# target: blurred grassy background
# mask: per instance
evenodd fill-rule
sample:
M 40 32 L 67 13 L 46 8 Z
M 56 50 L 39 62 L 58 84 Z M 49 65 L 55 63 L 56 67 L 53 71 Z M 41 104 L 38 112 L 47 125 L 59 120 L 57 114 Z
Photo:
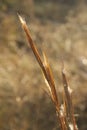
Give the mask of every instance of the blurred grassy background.
M 73 90 L 73 102 L 75 106 L 75 113 L 79 114 L 76 118 L 80 130 L 87 130 L 87 4 L 86 0 L 26 0 L 0 0 L 0 129 L 3 130 L 50 130 L 50 129 L 54 130 L 58 130 L 58 125 L 56 117 L 54 108 L 49 97 L 45 93 L 42 88 L 46 87 L 39 67 L 34 57 L 30 48 L 28 47 L 26 39 L 17 16 L 17 12 L 23 16 L 26 20 L 30 28 L 32 36 L 42 56 L 41 50 L 44 50 L 46 53 L 52 68 L 55 79 L 57 90 L 61 101 L 61 99 L 63 88 L 61 74 L 61 59 L 63 58 L 65 63 L 65 67 L 67 71 L 67 75 L 70 85 Z

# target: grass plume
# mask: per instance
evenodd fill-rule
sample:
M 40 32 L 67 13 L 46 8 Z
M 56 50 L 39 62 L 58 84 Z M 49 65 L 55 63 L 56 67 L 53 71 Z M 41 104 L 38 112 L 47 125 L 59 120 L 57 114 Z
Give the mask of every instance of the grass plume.
M 54 79 L 51 68 L 48 62 L 48 60 L 44 52 L 43 53 L 44 60 L 42 60 L 38 50 L 30 34 L 30 31 L 25 21 L 19 14 L 18 16 L 19 18 L 25 33 L 28 41 L 28 45 L 30 46 L 37 61 L 43 73 L 47 86 L 48 90 L 48 94 L 49 94 L 51 99 L 52 99 L 53 104 L 54 104 L 58 119 L 58 121 L 60 125 L 60 129 L 63 130 L 78 130 L 74 115 L 74 111 L 72 101 L 71 90 L 68 84 L 66 76 L 64 67 L 63 66 L 62 73 L 63 82 L 64 90 L 64 104 L 61 105 L 61 104 L 58 97 L 55 85 Z

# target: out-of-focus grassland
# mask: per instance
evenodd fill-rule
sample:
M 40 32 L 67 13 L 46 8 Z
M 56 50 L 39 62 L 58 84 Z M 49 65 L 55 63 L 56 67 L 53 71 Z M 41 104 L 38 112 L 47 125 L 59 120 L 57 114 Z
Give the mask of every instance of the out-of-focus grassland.
M 70 86 L 73 90 L 73 102 L 75 106 L 75 113 L 79 114 L 77 118 L 77 122 L 80 130 L 86 130 L 87 128 L 86 121 L 87 123 L 87 6 L 85 2 L 79 3 L 74 5 L 51 2 L 39 2 L 31 3 L 32 9 L 33 10 L 29 10 L 28 4 L 22 4 L 23 0 L 22 0 L 21 4 L 14 2 L 11 3 L 7 1 L 7 3 L 1 2 L 0 21 L 0 129 L 5 130 L 41 130 L 39 129 L 46 130 L 44 129 L 51 130 L 49 129 L 57 130 L 58 128 L 55 112 L 52 104 L 50 99 L 45 93 L 42 88 L 45 88 L 45 84 L 39 67 L 33 55 L 31 50 L 28 46 L 25 37 L 24 33 L 21 28 L 19 21 L 16 14 L 17 12 L 21 13 L 25 17 L 31 31 L 32 36 L 42 56 L 41 52 L 43 49 L 46 53 L 50 64 L 52 68 L 55 79 L 57 89 L 61 101 L 62 90 L 63 92 L 61 73 L 62 59 L 64 60 L 66 71 L 67 69 L 67 74 Z

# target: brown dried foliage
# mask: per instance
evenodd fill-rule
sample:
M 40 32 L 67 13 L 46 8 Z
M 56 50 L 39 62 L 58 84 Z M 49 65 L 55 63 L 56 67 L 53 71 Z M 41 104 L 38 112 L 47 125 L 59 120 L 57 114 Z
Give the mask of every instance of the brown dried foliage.
M 64 98 L 64 102 L 61 106 L 59 99 L 57 95 L 57 93 L 56 89 L 53 75 L 49 64 L 46 56 L 44 52 L 43 53 L 44 61 L 42 61 L 41 57 L 37 48 L 31 37 L 30 32 L 26 23 L 20 15 L 18 15 L 19 18 L 25 33 L 28 41 L 28 44 L 31 48 L 38 63 L 39 64 L 45 78 L 46 83 L 47 85 L 48 91 L 48 95 L 50 95 L 50 99 L 51 98 L 56 110 L 57 115 L 60 126 L 60 129 L 63 130 L 78 130 L 74 115 L 74 111 L 72 101 L 72 92 L 68 84 L 64 68 L 64 66 L 62 70 L 62 75 L 64 90 L 64 95 L 63 100 Z

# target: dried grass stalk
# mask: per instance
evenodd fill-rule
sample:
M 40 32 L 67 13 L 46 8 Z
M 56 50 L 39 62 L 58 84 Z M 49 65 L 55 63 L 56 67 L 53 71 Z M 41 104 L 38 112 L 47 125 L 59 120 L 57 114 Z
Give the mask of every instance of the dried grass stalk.
M 57 95 L 54 79 L 51 68 L 49 64 L 46 56 L 44 52 L 43 53 L 44 61 L 42 61 L 41 57 L 38 50 L 37 49 L 37 48 L 31 37 L 30 32 L 26 23 L 20 15 L 18 15 L 19 18 L 25 33 L 28 41 L 28 45 L 30 45 L 33 52 L 35 56 L 38 63 L 39 64 L 45 78 L 45 79 L 47 86 L 47 87 L 49 91 L 48 92 L 48 96 L 49 94 L 54 104 L 57 114 L 58 120 L 60 125 L 60 129 L 63 130 L 77 130 L 77 128 L 74 116 L 73 109 L 72 101 L 71 97 L 71 93 L 70 93 L 67 81 L 64 70 L 63 68 L 62 73 L 64 88 L 65 93 L 64 100 L 64 104 L 62 105 L 60 104 L 59 99 Z
M 72 91 L 68 84 L 68 82 L 65 74 L 65 70 L 63 67 L 62 71 L 62 75 L 64 88 L 65 96 L 65 106 L 66 116 L 69 123 L 72 124 L 73 128 L 74 126 L 74 130 L 78 130 L 75 119 L 74 114 L 74 110 L 72 102 Z

